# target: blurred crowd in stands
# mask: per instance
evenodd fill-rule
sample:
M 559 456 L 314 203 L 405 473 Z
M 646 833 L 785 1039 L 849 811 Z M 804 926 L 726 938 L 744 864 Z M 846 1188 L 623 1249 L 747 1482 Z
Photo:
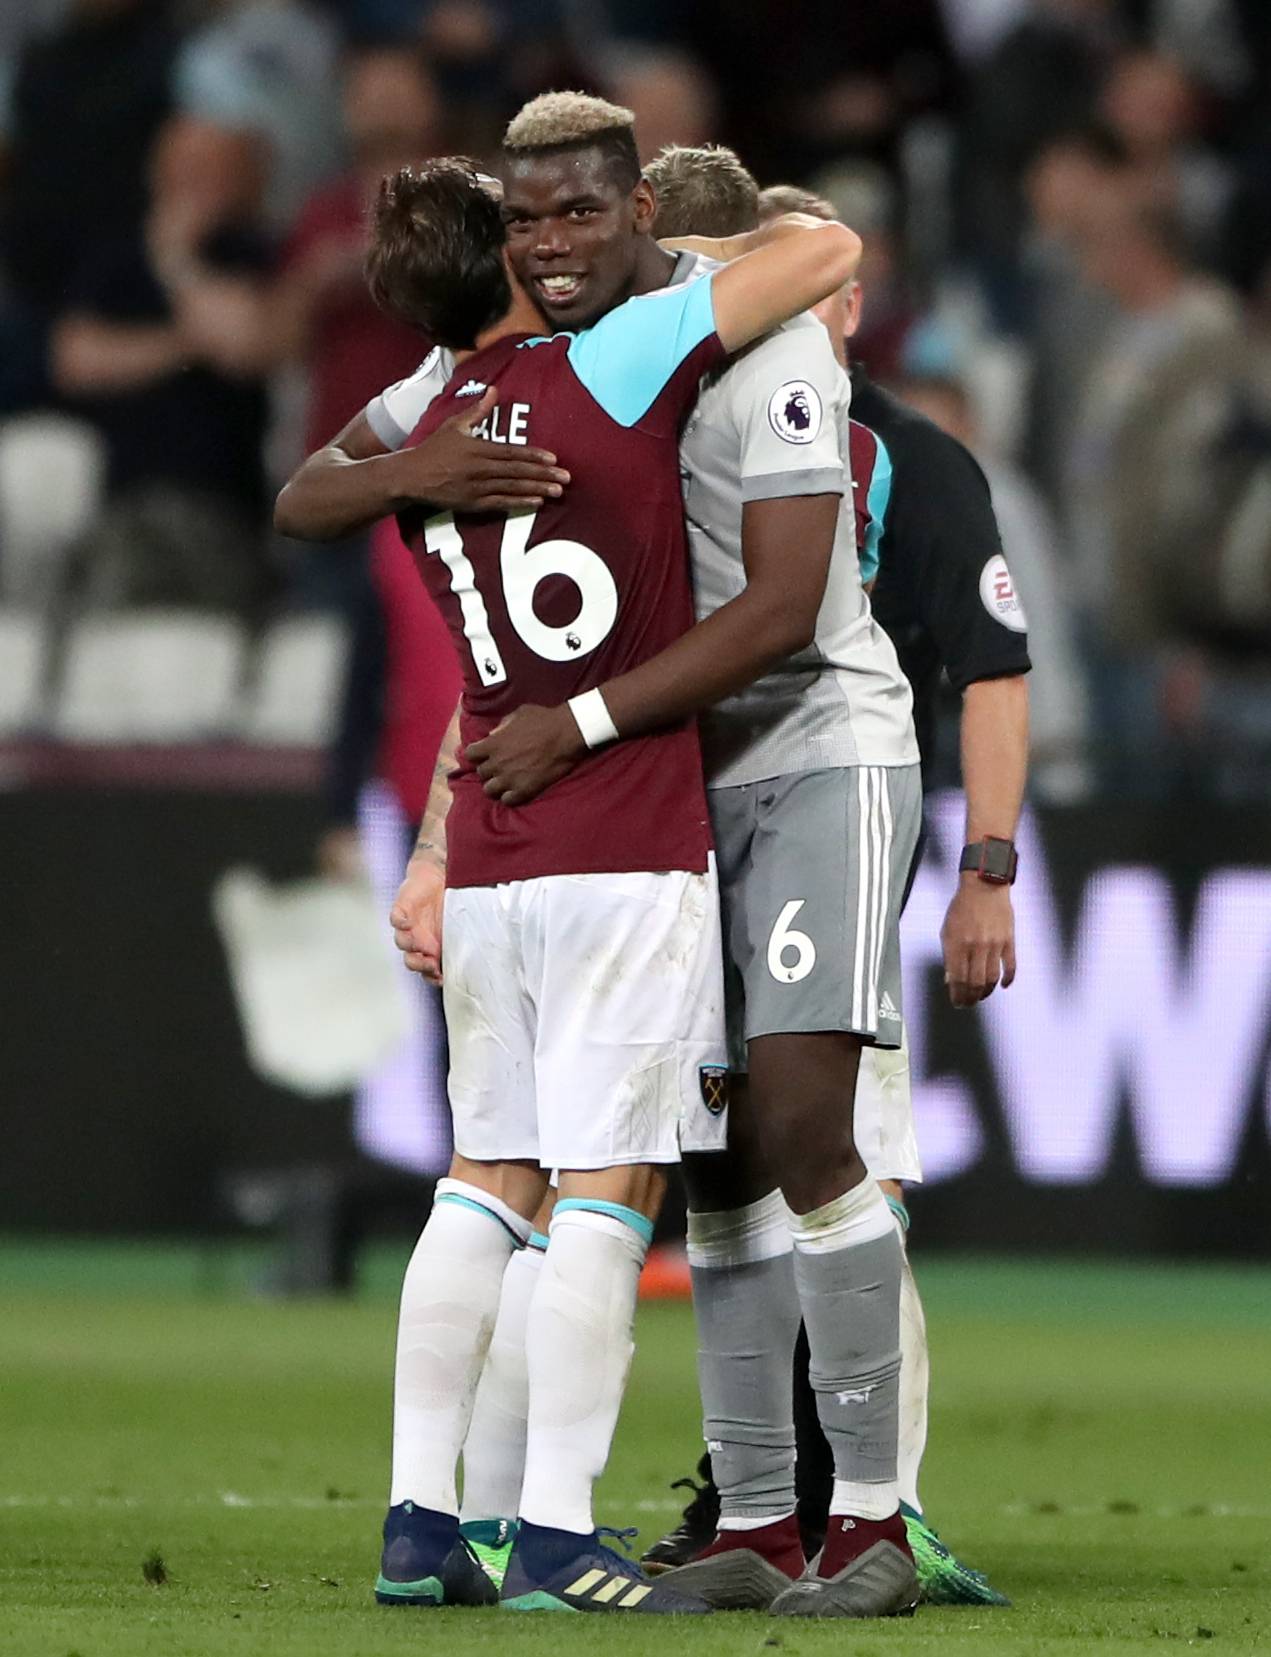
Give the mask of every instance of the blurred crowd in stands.
M 357 636 L 354 704 L 383 697 L 382 613 L 401 580 L 359 545 L 309 549 L 279 541 L 268 528 L 271 493 L 303 452 L 330 438 L 380 388 L 414 369 L 425 342 L 374 310 L 361 281 L 364 211 L 382 173 L 430 153 L 493 154 L 505 122 L 525 98 L 555 85 L 599 90 L 634 109 L 643 150 L 715 139 L 734 145 L 762 183 L 809 183 L 865 236 L 864 323 L 852 349 L 863 365 L 972 447 L 990 477 L 1007 553 L 1031 624 L 1038 797 L 1271 799 L 1271 4 L 1263 0 L 360 0 L 29 0 L 0 14 L 0 610 L 61 626 L 146 608 L 203 613 L 248 629 L 332 614 Z M 351 796 L 365 746 L 348 739 L 343 774 Z

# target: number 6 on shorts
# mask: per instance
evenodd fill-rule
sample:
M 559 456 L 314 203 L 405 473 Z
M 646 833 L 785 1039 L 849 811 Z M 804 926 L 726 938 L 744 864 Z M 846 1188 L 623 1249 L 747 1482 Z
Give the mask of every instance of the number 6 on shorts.
M 778 982 L 792 984 L 800 982 L 810 974 L 816 964 L 816 949 L 811 937 L 791 925 L 807 900 L 791 900 L 782 907 L 769 939 L 767 949 L 767 965 L 771 974 Z M 794 951 L 794 962 L 788 962 L 786 956 L 790 951 Z

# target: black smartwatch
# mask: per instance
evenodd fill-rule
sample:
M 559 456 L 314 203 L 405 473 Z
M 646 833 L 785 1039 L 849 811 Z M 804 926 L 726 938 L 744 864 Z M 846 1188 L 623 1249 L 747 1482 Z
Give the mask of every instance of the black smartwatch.
M 959 865 L 959 872 L 974 872 L 986 883 L 998 885 L 1009 885 L 1015 882 L 1018 863 L 1018 856 L 1013 842 L 999 837 L 985 837 L 984 839 L 967 845 L 963 848 Z

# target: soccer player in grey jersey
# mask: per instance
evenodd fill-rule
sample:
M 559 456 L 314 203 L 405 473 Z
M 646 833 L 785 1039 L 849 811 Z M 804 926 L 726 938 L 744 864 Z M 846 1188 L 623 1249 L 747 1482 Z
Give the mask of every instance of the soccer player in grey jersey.
M 936 469 L 929 511 L 937 521 L 940 551 L 930 564 L 922 561 L 923 536 L 910 531 L 924 501 L 924 466 L 944 457 L 925 445 L 906 474 L 907 531 L 886 560 L 889 587 L 907 594 L 921 586 L 922 615 L 935 610 L 954 682 L 989 679 L 995 707 L 998 691 L 1013 688 L 992 676 L 1028 668 L 1021 637 L 980 611 L 976 549 L 998 544 L 986 498 L 953 490 L 949 462 Z M 928 1368 L 925 1323 L 917 1285 L 906 1261 L 901 1300 L 901 1373 L 900 1494 L 924 1598 L 936 1603 L 1007 1604 L 982 1574 L 961 1563 L 925 1521 L 918 1495 L 918 1475 L 926 1439 Z M 807 192 L 785 186 L 748 196 L 739 192 L 738 175 L 750 177 L 730 153 L 708 148 L 665 150 L 651 166 L 659 197 L 659 226 L 675 234 L 707 217 L 713 234 L 738 232 L 779 211 L 802 211 L 833 219 L 833 208 Z M 862 1054 L 855 1105 L 855 1137 L 867 1166 L 883 1185 L 903 1236 L 909 1224 L 901 1181 L 921 1181 L 906 1055 L 873 1049 Z M 795 1403 L 800 1528 L 807 1553 L 815 1552 L 825 1531 L 832 1479 L 829 1451 L 819 1431 L 807 1378 L 808 1346 L 800 1341 Z M 704 1479 L 678 1526 L 645 1554 L 646 1562 L 673 1565 L 690 1558 L 713 1527 L 720 1505 L 707 1456 L 699 1469 Z M 893 449 L 894 480 L 874 455 L 863 471 L 856 471 L 861 421 L 873 422 L 854 396 L 850 423 L 857 530 L 886 511 L 887 489 L 877 487 L 879 474 L 898 487 L 902 470 L 898 449 Z M 860 305 L 858 284 L 815 309 L 843 363 L 845 337 L 853 332 Z M 1015 748 L 1005 715 L 994 715 L 993 791 L 1009 793 Z M 944 937 L 950 998 L 962 1006 L 968 987 L 956 965 L 967 929 L 946 923 Z M 897 639 L 900 661 L 919 698 L 923 692 L 898 640 L 913 641 L 916 631 L 892 599 L 884 626 Z M 968 815 L 977 824 L 985 807 L 983 763 L 967 768 Z M 1000 888 L 990 903 L 1010 910 L 1008 889 Z M 955 660 L 949 640 L 950 628 L 959 640 Z M 870 549 L 871 531 L 867 527 L 862 559 Z M 872 409 L 882 394 L 869 387 Z M 969 896 L 961 886 L 954 908 Z

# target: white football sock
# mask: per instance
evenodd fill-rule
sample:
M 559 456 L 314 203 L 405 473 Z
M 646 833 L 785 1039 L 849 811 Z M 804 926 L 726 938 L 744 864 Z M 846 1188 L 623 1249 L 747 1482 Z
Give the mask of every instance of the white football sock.
M 906 1252 L 901 1281 L 900 1320 L 901 1367 L 899 1381 L 898 1487 L 900 1501 L 921 1514 L 918 1481 L 927 1436 L 929 1364 L 924 1312 L 915 1279 Z
M 514 1519 L 519 1511 L 524 1470 L 528 1403 L 528 1376 L 525 1345 L 531 1299 L 537 1287 L 544 1259 L 543 1249 L 529 1246 L 511 1256 L 504 1273 L 496 1323 L 477 1391 L 463 1456 L 463 1490 L 461 1520 Z
M 406 1269 L 401 1298 L 395 1377 L 391 1506 L 410 1500 L 423 1507 L 457 1515 L 456 1464 L 466 1435 L 478 1380 L 494 1326 L 503 1276 L 511 1254 L 530 1234 L 530 1225 L 497 1198 L 465 1182 L 445 1178 L 438 1183 L 433 1208 Z
M 652 1227 L 642 1216 L 614 1205 L 576 1206 L 567 1198 L 557 1203 L 550 1230 L 550 1241 L 532 1304 L 526 1344 L 529 1381 L 529 1404 L 526 1463 L 519 1515 L 533 1523 L 585 1534 L 593 1531 L 592 1489 L 608 1458 L 633 1350 L 632 1331 L 638 1281 Z

